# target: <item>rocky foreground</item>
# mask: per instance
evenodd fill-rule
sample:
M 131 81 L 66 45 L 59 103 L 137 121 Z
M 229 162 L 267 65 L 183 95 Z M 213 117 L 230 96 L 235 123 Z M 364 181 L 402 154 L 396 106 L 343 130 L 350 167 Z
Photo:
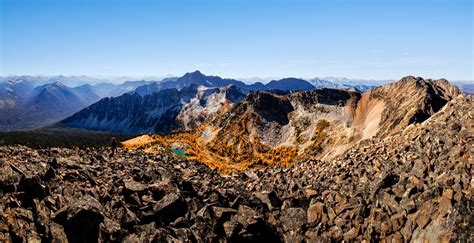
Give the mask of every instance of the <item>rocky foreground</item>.
M 81 150 L 59 149 L 36 150 L 19 146 L 0 147 L 0 241 L 93 242 L 101 241 L 156 242 L 257 241 L 273 242 L 356 241 L 427 241 L 432 242 L 448 240 L 474 242 L 474 209 L 473 148 L 473 98 L 460 96 L 450 102 L 439 112 L 422 124 L 413 125 L 401 132 L 383 140 L 365 140 L 334 161 L 307 161 L 284 167 L 273 167 L 221 175 L 198 162 L 181 160 L 167 154 L 149 154 L 138 151 L 120 151 L 116 157 L 110 159 L 105 150 Z

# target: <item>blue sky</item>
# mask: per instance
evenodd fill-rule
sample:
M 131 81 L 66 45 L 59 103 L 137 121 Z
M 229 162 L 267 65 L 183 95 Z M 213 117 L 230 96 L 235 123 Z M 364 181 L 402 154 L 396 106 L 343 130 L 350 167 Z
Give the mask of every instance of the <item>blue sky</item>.
M 128 0 L 0 0 L 0 58 L 0 75 L 17 74 L 72 75 L 178 75 L 198 69 L 205 73 L 230 77 L 281 77 L 286 76 L 303 77 L 342 76 L 352 78 L 383 79 L 397 79 L 407 75 L 456 80 L 473 80 L 473 6 L 470 0 L 297 0 L 174 0 L 164 1 Z

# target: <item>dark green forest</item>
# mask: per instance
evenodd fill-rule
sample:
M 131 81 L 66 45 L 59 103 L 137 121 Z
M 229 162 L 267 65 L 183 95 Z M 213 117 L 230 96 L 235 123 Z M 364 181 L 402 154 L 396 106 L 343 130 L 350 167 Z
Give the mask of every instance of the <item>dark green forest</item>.
M 0 132 L 0 146 L 7 145 L 23 145 L 34 148 L 64 147 L 67 148 L 77 147 L 82 148 L 107 146 L 109 145 L 112 137 L 114 137 L 119 141 L 123 141 L 132 137 L 131 135 L 127 135 L 114 133 L 105 132 L 71 128 L 42 128 L 40 129 L 26 131 Z

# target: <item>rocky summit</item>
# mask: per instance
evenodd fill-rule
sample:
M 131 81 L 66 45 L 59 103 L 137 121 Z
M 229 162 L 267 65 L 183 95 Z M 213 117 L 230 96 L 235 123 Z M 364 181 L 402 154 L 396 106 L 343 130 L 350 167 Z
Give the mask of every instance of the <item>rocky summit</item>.
M 0 241 L 13 242 L 27 241 L 64 242 L 104 242 L 113 241 L 136 242 L 253 242 L 309 242 L 330 241 L 401 242 L 405 241 L 424 242 L 451 241 L 474 242 L 474 188 L 472 150 L 474 126 L 473 97 L 460 95 L 451 100 L 423 122 L 413 123 L 387 137 L 375 137 L 361 141 L 342 154 L 330 160 L 309 159 L 283 166 L 260 167 L 222 174 L 198 161 L 182 159 L 165 150 L 161 153 L 146 153 L 141 150 L 120 150 L 115 157 L 109 157 L 105 149 L 78 150 L 61 148 L 51 149 L 33 149 L 21 146 L 0 146 Z M 263 96 L 259 103 L 266 104 Z M 283 100 L 280 106 L 288 107 Z

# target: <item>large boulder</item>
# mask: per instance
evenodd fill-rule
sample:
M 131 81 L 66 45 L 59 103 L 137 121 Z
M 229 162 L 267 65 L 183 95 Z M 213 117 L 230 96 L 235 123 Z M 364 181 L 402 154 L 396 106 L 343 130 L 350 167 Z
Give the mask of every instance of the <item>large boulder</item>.
M 96 199 L 88 195 L 86 195 L 78 200 L 55 213 L 54 217 L 54 221 L 63 226 L 68 239 L 70 243 L 91 242 L 98 242 L 100 225 L 104 219 L 102 212 L 102 206 Z

